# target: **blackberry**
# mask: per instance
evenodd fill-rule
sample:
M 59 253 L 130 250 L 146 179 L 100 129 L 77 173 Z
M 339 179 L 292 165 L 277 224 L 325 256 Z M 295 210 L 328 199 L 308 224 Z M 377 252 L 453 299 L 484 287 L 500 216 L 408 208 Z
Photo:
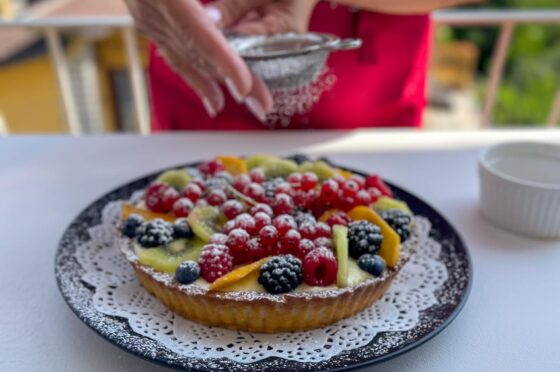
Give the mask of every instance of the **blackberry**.
M 153 248 L 166 245 L 173 241 L 173 225 L 170 223 L 158 218 L 151 221 L 144 222 L 137 230 L 138 243 L 143 247 L 148 248 Z
M 391 209 L 380 212 L 380 215 L 391 227 L 400 237 L 402 242 L 406 241 L 410 236 L 410 232 L 411 216 L 403 211 L 396 209 Z
M 265 192 L 265 196 L 268 198 L 274 198 L 275 194 L 276 187 L 282 183 L 286 182 L 283 178 L 279 177 L 278 177 L 263 183 L 263 185 Z
M 309 213 L 298 211 L 294 216 L 294 218 L 298 226 L 299 227 L 300 227 L 305 224 L 309 224 L 316 225 L 317 221 L 315 217 L 310 213 Z
M 211 178 L 208 178 L 205 182 L 205 187 L 208 192 L 215 189 L 224 190 L 228 188 L 229 184 L 228 180 L 222 177 L 215 176 Z
M 136 237 L 137 235 L 137 230 L 140 225 L 144 222 L 144 218 L 141 216 L 137 214 L 132 214 L 127 218 L 122 227 L 122 232 L 126 237 L 131 238 L 131 239 Z
M 358 262 L 358 266 L 363 270 L 376 277 L 381 276 L 386 266 L 385 262 L 383 258 L 377 255 L 369 254 L 364 254 L 359 258 Z
M 194 234 L 188 222 L 187 218 L 179 218 L 174 222 L 173 227 L 173 235 L 174 239 L 188 239 L 193 238 Z
M 364 254 L 375 254 L 379 249 L 383 240 L 383 237 L 381 233 L 381 229 L 376 225 L 364 220 L 351 222 L 348 226 L 348 243 L 350 256 L 357 259 Z
M 182 284 L 190 284 L 197 280 L 200 276 L 200 268 L 197 262 L 191 261 L 185 261 L 180 264 L 176 270 L 175 277 L 178 282 Z
M 272 258 L 261 267 L 258 282 L 265 288 L 268 293 L 275 294 L 279 294 L 291 292 L 293 290 L 302 283 L 303 277 L 302 262 L 297 258 L 291 255 L 286 255 L 282 256 L 277 256 Z
M 309 156 L 302 154 L 296 154 L 289 158 L 294 161 L 298 164 L 302 164 L 303 163 L 311 160 L 309 157 Z

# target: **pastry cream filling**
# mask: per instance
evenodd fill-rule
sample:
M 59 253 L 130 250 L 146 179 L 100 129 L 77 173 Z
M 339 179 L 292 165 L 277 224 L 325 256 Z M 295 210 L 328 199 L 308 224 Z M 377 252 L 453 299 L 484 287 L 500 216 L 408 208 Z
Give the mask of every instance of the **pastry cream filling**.
M 265 289 L 258 282 L 259 271 L 257 270 L 238 281 L 226 287 L 219 289 L 220 291 L 229 292 L 253 292 L 266 293 Z M 348 287 L 352 287 L 373 277 L 365 271 L 361 270 L 354 259 L 348 258 Z M 337 288 L 337 286 L 333 285 L 325 287 L 311 286 L 303 283 L 295 289 L 294 292 L 318 292 Z M 209 283 L 200 277 L 199 279 L 192 284 L 204 288 L 209 288 Z M 134 247 L 135 250 L 144 249 L 135 242 Z

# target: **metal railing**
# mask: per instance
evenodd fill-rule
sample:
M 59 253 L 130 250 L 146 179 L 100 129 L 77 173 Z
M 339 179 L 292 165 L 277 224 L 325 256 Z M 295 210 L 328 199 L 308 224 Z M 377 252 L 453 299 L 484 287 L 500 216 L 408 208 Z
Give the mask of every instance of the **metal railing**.
M 127 16 L 94 16 L 96 17 L 32 18 L 23 18 L 7 21 L 0 20 L 0 28 L 33 28 L 41 31 L 45 37 L 58 82 L 60 94 L 69 131 L 74 134 L 81 134 L 82 130 L 72 88 L 69 69 L 61 40 L 61 33 L 84 28 L 115 28 L 121 31 L 126 53 L 136 118 L 139 132 L 147 135 L 150 131 L 150 119 L 148 98 L 145 77 L 141 61 L 136 34 L 132 19 Z M 483 27 L 496 26 L 500 27 L 499 37 L 494 47 L 483 110 L 481 127 L 491 126 L 493 111 L 513 33 L 516 26 L 522 24 L 560 24 L 560 10 L 447 10 L 433 12 L 433 21 L 438 25 L 447 25 L 453 27 Z M 560 88 L 553 100 L 547 122 L 548 126 L 553 127 L 560 118 Z

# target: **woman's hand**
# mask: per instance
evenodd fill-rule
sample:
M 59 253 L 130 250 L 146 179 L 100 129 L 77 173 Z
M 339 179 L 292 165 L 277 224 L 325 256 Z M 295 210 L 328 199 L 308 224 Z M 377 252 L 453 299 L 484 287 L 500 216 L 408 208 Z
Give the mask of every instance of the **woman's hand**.
M 216 19 L 196 0 L 166 0 L 162 1 L 140 0 L 125 0 L 140 30 L 157 43 L 160 52 L 174 70 L 184 78 L 202 99 L 204 106 L 211 117 L 215 117 L 224 107 L 224 96 L 219 83 L 223 82 L 237 102 L 243 102 L 259 120 L 265 121 L 266 113 L 272 109 L 273 102 L 270 93 L 264 83 L 252 73 L 244 62 L 230 47 L 227 41 L 215 23 Z M 271 1 L 269 0 L 249 0 L 256 7 Z

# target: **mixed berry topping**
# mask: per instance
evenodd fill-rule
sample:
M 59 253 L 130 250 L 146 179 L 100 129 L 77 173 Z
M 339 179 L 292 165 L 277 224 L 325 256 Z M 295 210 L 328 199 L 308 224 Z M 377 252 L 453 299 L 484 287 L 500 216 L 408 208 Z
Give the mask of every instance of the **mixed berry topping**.
M 173 241 L 174 230 L 172 224 L 161 219 L 153 219 L 155 220 L 143 222 L 137 229 L 137 236 L 138 242 L 142 247 L 149 248 L 153 248 L 167 245 Z
M 410 229 L 411 219 L 410 215 L 401 210 L 393 209 L 382 211 L 381 210 L 380 215 L 391 227 L 400 237 L 402 242 L 406 241 L 410 235 Z
M 187 219 L 185 218 L 179 218 L 174 222 L 173 227 L 173 235 L 174 239 L 189 239 L 194 237 L 194 234 Z
M 355 221 L 349 224 L 348 239 L 349 255 L 357 260 L 362 254 L 375 254 L 379 249 L 383 240 L 383 236 L 380 228 L 372 223 L 363 220 L 361 221 Z
M 302 265 L 301 261 L 297 258 L 291 255 L 285 255 L 281 256 L 277 256 L 272 258 L 261 267 L 258 282 L 265 288 L 268 293 L 275 294 L 281 294 L 290 292 L 299 286 L 303 281 Z

